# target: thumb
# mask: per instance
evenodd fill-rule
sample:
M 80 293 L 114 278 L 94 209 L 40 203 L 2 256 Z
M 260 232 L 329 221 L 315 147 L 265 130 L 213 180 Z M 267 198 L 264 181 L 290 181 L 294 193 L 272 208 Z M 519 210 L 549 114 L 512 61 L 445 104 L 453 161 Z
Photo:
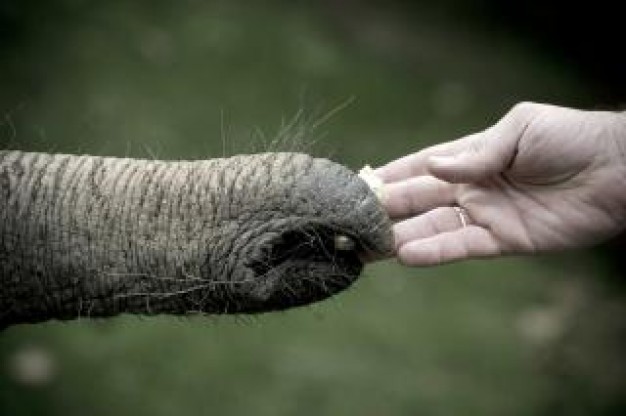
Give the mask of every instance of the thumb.
M 480 181 L 504 172 L 514 161 L 520 141 L 538 108 L 537 104 L 524 104 L 516 106 L 497 123 L 493 126 L 479 133 L 468 136 L 460 140 L 462 144 L 458 147 L 454 153 L 441 156 L 432 156 L 426 161 L 427 168 L 433 176 L 451 183 L 471 183 Z

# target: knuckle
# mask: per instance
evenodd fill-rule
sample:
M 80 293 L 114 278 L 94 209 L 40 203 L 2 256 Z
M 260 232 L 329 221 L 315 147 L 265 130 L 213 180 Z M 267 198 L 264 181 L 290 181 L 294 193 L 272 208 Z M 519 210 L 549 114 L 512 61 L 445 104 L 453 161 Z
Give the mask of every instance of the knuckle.
M 516 104 L 511 108 L 506 116 L 517 120 L 527 120 L 533 117 L 543 109 L 548 106 L 547 105 L 529 101 L 523 101 Z

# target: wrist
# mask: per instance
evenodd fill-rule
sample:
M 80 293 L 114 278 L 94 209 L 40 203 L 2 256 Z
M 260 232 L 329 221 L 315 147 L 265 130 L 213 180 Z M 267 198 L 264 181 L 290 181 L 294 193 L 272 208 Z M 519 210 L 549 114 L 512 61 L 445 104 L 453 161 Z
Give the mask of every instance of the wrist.
M 626 111 L 622 112 L 616 113 L 616 120 L 615 139 L 617 143 L 621 158 L 626 165 Z
M 622 184 L 626 184 L 626 111 L 621 111 L 623 112 L 614 113 L 614 124 L 611 130 L 611 136 L 616 145 L 617 152 L 617 162 L 616 166 L 617 172 L 617 180 Z M 619 199 L 621 202 L 621 211 L 623 215 L 624 222 L 626 225 L 626 187 L 621 187 L 617 190 Z

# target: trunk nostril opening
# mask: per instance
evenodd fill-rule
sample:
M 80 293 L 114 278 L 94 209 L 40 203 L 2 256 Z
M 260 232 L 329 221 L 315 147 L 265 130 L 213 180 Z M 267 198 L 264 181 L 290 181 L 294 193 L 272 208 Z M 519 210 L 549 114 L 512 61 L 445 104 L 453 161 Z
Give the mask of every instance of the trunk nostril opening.
M 317 224 L 286 230 L 264 241 L 254 258 L 244 265 L 252 275 L 253 280 L 244 296 L 249 305 L 248 310 L 280 310 L 289 307 L 303 305 L 326 298 L 347 288 L 357 279 L 364 267 L 359 255 L 359 246 L 355 239 L 341 232 L 341 234 L 329 227 Z
M 307 262 L 309 265 L 324 263 L 337 267 L 360 264 L 361 262 L 358 253 L 358 247 L 355 239 L 343 233 L 339 233 L 329 228 L 321 226 L 310 226 L 299 229 L 286 231 L 265 244 L 261 251 L 261 255 L 247 265 L 252 269 L 257 277 L 264 276 L 276 268 L 283 267 L 286 273 L 290 271 L 290 262 L 295 267 L 306 267 Z

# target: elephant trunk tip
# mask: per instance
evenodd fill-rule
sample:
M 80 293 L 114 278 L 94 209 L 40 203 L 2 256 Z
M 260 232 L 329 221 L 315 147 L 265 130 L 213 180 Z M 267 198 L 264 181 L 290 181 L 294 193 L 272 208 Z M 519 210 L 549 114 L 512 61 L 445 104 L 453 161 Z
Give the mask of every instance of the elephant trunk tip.
M 362 178 L 343 166 L 325 159 L 316 159 L 303 155 L 294 155 L 287 160 L 307 168 L 302 169 L 284 164 L 277 164 L 281 169 L 300 173 L 287 182 L 278 172 L 270 172 L 271 181 L 269 185 L 270 192 L 264 194 L 262 202 L 256 202 L 261 217 L 268 210 L 272 213 L 262 226 L 265 230 L 259 237 L 246 242 L 245 268 L 248 273 L 241 273 L 239 280 L 250 281 L 249 290 L 244 292 L 238 305 L 241 312 L 250 313 L 281 309 L 308 304 L 331 296 L 351 286 L 358 278 L 366 262 L 386 257 L 392 252 L 391 223 L 376 194 Z

